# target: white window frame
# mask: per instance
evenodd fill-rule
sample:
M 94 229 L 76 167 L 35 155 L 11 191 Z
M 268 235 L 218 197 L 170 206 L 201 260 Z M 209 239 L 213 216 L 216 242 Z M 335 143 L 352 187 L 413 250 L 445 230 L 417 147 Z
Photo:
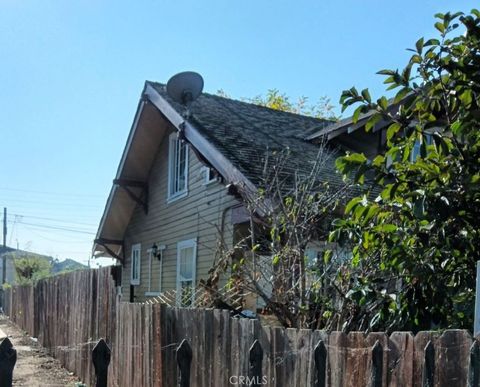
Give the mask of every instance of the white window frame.
M 191 281 L 193 289 L 195 289 L 196 283 L 196 272 L 197 250 L 197 238 L 181 241 L 177 243 L 177 264 L 176 287 L 176 301 L 178 306 L 181 306 L 181 283 L 184 282 Z M 192 279 L 180 280 L 180 259 L 182 249 L 193 248 L 192 273 Z M 191 304 L 193 304 L 195 297 L 195 293 L 193 290 L 192 295 Z
M 138 243 L 137 244 L 133 244 L 131 248 L 131 271 L 130 284 L 133 285 L 140 285 L 141 273 L 141 245 L 142 244 Z M 138 269 L 138 278 L 134 277 L 134 259 L 138 259 L 137 263 Z
M 216 174 L 214 169 L 206 166 L 202 167 L 201 172 L 203 175 L 203 185 L 207 186 L 219 181 L 219 179 L 217 175 Z M 213 177 L 210 176 L 212 175 Z
M 168 169 L 168 187 L 167 202 L 169 203 L 184 197 L 188 195 L 188 175 L 189 153 L 189 148 L 188 144 L 179 138 L 177 131 L 169 135 Z M 175 185 L 177 184 L 177 180 L 180 175 L 179 158 L 180 154 L 179 150 L 181 145 L 185 147 L 185 164 L 184 168 L 185 186 L 182 190 L 175 190 Z
M 148 290 L 145 292 L 145 296 L 159 296 L 161 293 L 162 280 L 163 264 L 163 260 L 162 258 L 159 262 L 160 267 L 159 268 L 159 274 L 158 291 L 152 291 L 152 262 L 154 262 L 158 258 L 153 256 L 153 249 L 151 248 L 147 250 L 147 251 L 149 259 Z
M 426 141 L 427 146 L 432 144 L 433 139 L 431 134 L 429 133 L 428 133 L 424 136 L 422 136 L 422 140 L 416 140 L 412 148 L 410 156 L 410 160 L 413 164 L 420 155 L 421 146 L 422 142 L 421 141 Z
M 323 260 L 323 255 L 326 250 L 332 250 L 332 260 L 339 260 L 343 262 L 352 259 L 352 253 L 351 249 L 347 248 L 342 248 L 336 243 L 329 242 L 325 241 L 313 241 L 308 243 L 305 249 L 304 253 L 306 258 L 307 258 L 306 263 L 309 266 L 316 266 L 319 260 Z

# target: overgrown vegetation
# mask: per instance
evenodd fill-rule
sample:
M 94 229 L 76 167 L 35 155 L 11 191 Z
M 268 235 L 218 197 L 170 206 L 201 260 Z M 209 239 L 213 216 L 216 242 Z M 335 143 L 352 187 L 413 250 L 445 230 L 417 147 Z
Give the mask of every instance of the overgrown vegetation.
M 322 265 L 318 253 L 327 247 L 323 244 L 319 246 L 313 242 L 327 239 L 328 231 L 325 226 L 332 218 L 332 214 L 341 200 L 345 198 L 350 184 L 332 187 L 322 177 L 326 170 L 331 170 L 336 155 L 324 144 L 319 147 L 317 158 L 311 161 L 310 167 L 293 174 L 290 169 L 293 155 L 288 150 L 274 153 L 266 157 L 262 187 L 255 198 L 248 200 L 246 204 L 251 220 L 248 230 L 243 230 L 242 238 L 223 256 L 216 269 L 223 268 L 231 271 L 230 285 L 242 290 L 243 293 L 253 295 L 254 303 L 251 308 L 262 307 L 265 311 L 274 315 L 282 325 L 289 327 L 317 327 L 318 315 L 324 313 L 324 301 L 329 297 L 327 288 L 328 274 L 336 264 Z
M 16 280 L 19 285 L 24 285 L 33 283 L 39 280 L 50 276 L 52 266 L 48 259 L 41 257 L 33 255 L 29 255 L 16 257 L 14 252 L 12 254 L 13 260 L 17 276 L 16 275 Z
M 60 261 L 51 257 L 23 251 L 11 251 L 13 252 L 7 253 L 8 259 L 11 259 L 15 268 L 16 277 L 15 280 L 18 285 L 25 285 L 37 282 L 38 280 L 58 274 L 66 273 L 77 270 L 86 268 L 86 266 L 70 259 Z
M 399 111 L 392 114 L 385 96 L 373 101 L 367 89 L 360 93 L 354 88 L 344 92 L 341 99 L 344 108 L 357 104 L 354 120 L 362 113 L 375 111 L 366 124 L 367 131 L 383 118 L 389 121 L 386 153 L 369 160 L 362 154 L 350 154 L 337 161 L 339 169 L 364 187 L 364 194 L 351 200 L 345 210 L 345 218 L 337 221 L 331 240 L 348 244 L 353 250 L 351 269 L 344 274 L 352 286 L 347 295 L 350 302 L 354 320 L 363 322 L 354 324 L 350 328 L 383 330 L 404 329 L 415 331 L 434 328 L 472 328 L 473 320 L 476 261 L 480 259 L 480 121 L 480 12 L 472 9 L 471 14 L 454 13 L 438 14 L 435 26 L 441 36 L 437 39 L 419 39 L 416 43 L 411 59 L 402 71 L 382 70 L 388 89 L 398 90 L 392 102 L 399 105 Z M 380 195 L 372 199 L 371 188 L 380 189 Z
M 337 196 L 317 196 L 325 187 L 310 185 L 321 180 L 318 175 L 302 180 L 295 176 L 295 190 L 285 190 L 282 157 L 265 170 L 271 172 L 259 194 L 258 201 L 249 203 L 251 219 L 250 233 L 234 251 L 223 255 L 224 261 L 233 262 L 232 286 L 247 289 L 262 300 L 266 311 L 273 313 L 284 326 L 341 330 L 419 330 L 437 328 L 472 328 L 476 261 L 480 259 L 479 247 L 480 211 L 480 13 L 473 9 L 470 14 L 454 13 L 438 14 L 435 26 L 440 35 L 439 39 L 418 39 L 411 58 L 403 70 L 381 70 L 389 89 L 398 89 L 392 102 L 383 97 L 373 100 L 367 89 L 359 92 L 354 88 L 343 92 L 341 99 L 344 108 L 357 105 L 352 121 L 357 122 L 361 113 L 372 113 L 366 124 L 367 132 L 384 119 L 388 124 L 385 153 L 369 160 L 363 154 L 353 153 L 337 159 L 337 166 L 347 179 L 358 184 L 363 193 L 346 203 L 344 216 L 335 221 L 327 253 L 313 260 L 307 256 L 308 242 L 323 239 L 321 229 L 334 209 Z M 290 110 L 291 106 L 275 102 L 278 92 L 266 97 L 281 109 Z M 349 260 L 339 253 L 339 245 L 352 252 Z M 212 278 L 219 278 L 218 273 L 213 273 Z

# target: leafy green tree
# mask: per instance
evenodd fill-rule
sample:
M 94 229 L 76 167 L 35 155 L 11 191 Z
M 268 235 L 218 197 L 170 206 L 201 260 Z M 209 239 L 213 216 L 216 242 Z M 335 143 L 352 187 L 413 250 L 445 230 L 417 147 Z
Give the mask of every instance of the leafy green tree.
M 277 110 L 319 118 L 334 120 L 339 119 L 335 115 L 333 110 L 334 108 L 328 97 L 324 96 L 319 99 L 317 103 L 310 103 L 308 97 L 302 96 L 296 101 L 292 101 L 289 96 L 281 92 L 277 89 L 269 89 L 265 95 L 258 95 L 252 98 L 244 98 L 243 101 Z M 228 98 L 230 96 L 222 90 L 218 90 L 217 95 Z
M 321 97 L 318 102 L 313 104 L 309 103 L 308 97 L 302 96 L 296 102 L 292 102 L 289 97 L 285 93 L 281 93 L 278 89 L 270 89 L 265 96 L 261 95 L 246 100 L 249 102 L 262 106 L 268 107 L 272 109 L 320 118 L 336 120 L 337 118 L 333 111 L 333 105 L 331 105 L 329 98 L 325 96 Z
M 35 256 L 30 256 L 26 256 L 14 257 L 13 263 L 14 261 L 15 268 L 17 275 L 17 282 L 21 285 L 29 284 L 51 275 L 51 271 L 52 267 L 48 259 Z
M 373 101 L 367 89 L 359 92 L 354 88 L 343 92 L 341 100 L 344 109 L 355 104 L 354 122 L 363 113 L 372 113 L 366 125 L 366 131 L 385 118 L 390 123 L 386 132 L 386 153 L 369 160 L 360 153 L 349 154 L 337 160 L 338 169 L 364 188 L 364 193 L 350 201 L 345 209 L 346 219 L 336 221 L 336 228 L 330 235 L 331 240 L 349 244 L 353 250 L 351 269 L 343 274 L 351 289 L 345 294 L 351 303 L 350 327 L 354 329 L 408 329 L 416 331 L 433 328 L 472 328 L 473 318 L 476 262 L 480 257 L 480 11 L 472 10 L 470 14 L 456 13 L 436 14 L 439 38 L 418 40 L 408 63 L 402 71 L 382 70 L 388 89 L 397 91 L 391 102 L 385 96 Z

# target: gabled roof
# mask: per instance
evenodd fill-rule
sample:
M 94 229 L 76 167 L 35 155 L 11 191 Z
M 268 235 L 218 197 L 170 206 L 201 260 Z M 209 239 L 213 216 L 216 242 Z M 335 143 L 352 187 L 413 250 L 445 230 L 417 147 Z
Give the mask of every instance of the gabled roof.
M 192 117 L 188 121 L 250 181 L 256 186 L 263 173 L 265 155 L 267 150 L 272 151 L 284 150 L 288 147 L 292 155 L 292 170 L 302 170 L 315 160 L 319 148 L 304 139 L 313 129 L 324 128 L 332 124 L 332 121 L 276 110 L 253 104 L 206 93 L 203 93 L 191 106 Z M 147 82 L 172 106 L 179 112 L 184 111 L 183 107 L 171 99 L 166 92 L 166 86 L 159 83 Z
M 121 258 L 123 236 L 137 204 L 131 196 L 144 197 L 146 193 L 140 185 L 148 181 L 148 174 L 168 125 L 176 128 L 193 147 L 201 158 L 216 169 L 222 176 L 227 184 L 234 184 L 240 193 L 246 195 L 256 190 L 264 173 L 264 161 L 267 150 L 271 151 L 289 149 L 291 156 L 289 166 L 292 171 L 308 171 L 318 155 L 318 146 L 304 140 L 312 131 L 333 124 L 329 121 L 275 110 L 244 102 L 204 93 L 190 105 L 190 118 L 184 119 L 184 107 L 172 100 L 167 94 L 165 85 L 147 81 L 117 173 L 116 181 L 136 182 L 129 187 L 131 194 L 114 183 L 97 234 L 93 251 L 94 255 L 109 255 Z M 335 157 L 331 158 L 322 175 L 333 185 L 342 185 L 341 176 L 336 173 L 334 165 Z M 336 153 L 332 149 L 332 156 Z

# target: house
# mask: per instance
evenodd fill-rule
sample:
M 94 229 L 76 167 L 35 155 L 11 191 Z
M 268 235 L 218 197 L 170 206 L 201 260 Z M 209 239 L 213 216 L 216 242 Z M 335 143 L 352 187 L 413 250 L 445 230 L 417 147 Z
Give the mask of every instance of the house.
M 29 267 L 37 263 L 43 263 L 42 267 L 51 268 L 51 274 L 63 272 L 84 269 L 88 267 L 71 259 L 67 259 L 61 262 L 49 256 L 19 249 L 12 248 L 7 246 L 0 246 L 0 276 L 3 276 L 3 264 L 5 261 L 5 282 L 11 285 L 18 284 L 19 280 L 21 281 L 22 270 L 26 267 Z M 30 265 L 18 264 L 19 261 L 24 261 L 26 260 L 32 262 Z
M 93 255 L 113 257 L 121 263 L 121 294 L 123 300 L 142 301 L 167 290 L 176 289 L 178 300 L 190 300 L 193 296 L 192 288 L 201 278 L 205 278 L 215 261 L 215 255 L 219 237 L 227 245 L 233 245 L 238 231 L 251 223 L 244 205 L 244 199 L 256 193 L 261 181 L 266 150 L 284 149 L 288 147 L 294 156 L 290 165 L 292 171 L 298 170 L 314 160 L 318 152 L 318 141 L 328 135 L 333 149 L 350 149 L 373 154 L 379 151 L 383 134 L 374 131 L 369 133 L 351 128 L 351 122 L 340 123 L 274 110 L 252 104 L 205 93 L 201 94 L 191 105 L 186 115 L 185 108 L 167 95 L 165 84 L 146 81 L 133 123 L 94 242 Z M 324 172 L 324 178 L 334 185 L 341 180 L 332 161 Z

